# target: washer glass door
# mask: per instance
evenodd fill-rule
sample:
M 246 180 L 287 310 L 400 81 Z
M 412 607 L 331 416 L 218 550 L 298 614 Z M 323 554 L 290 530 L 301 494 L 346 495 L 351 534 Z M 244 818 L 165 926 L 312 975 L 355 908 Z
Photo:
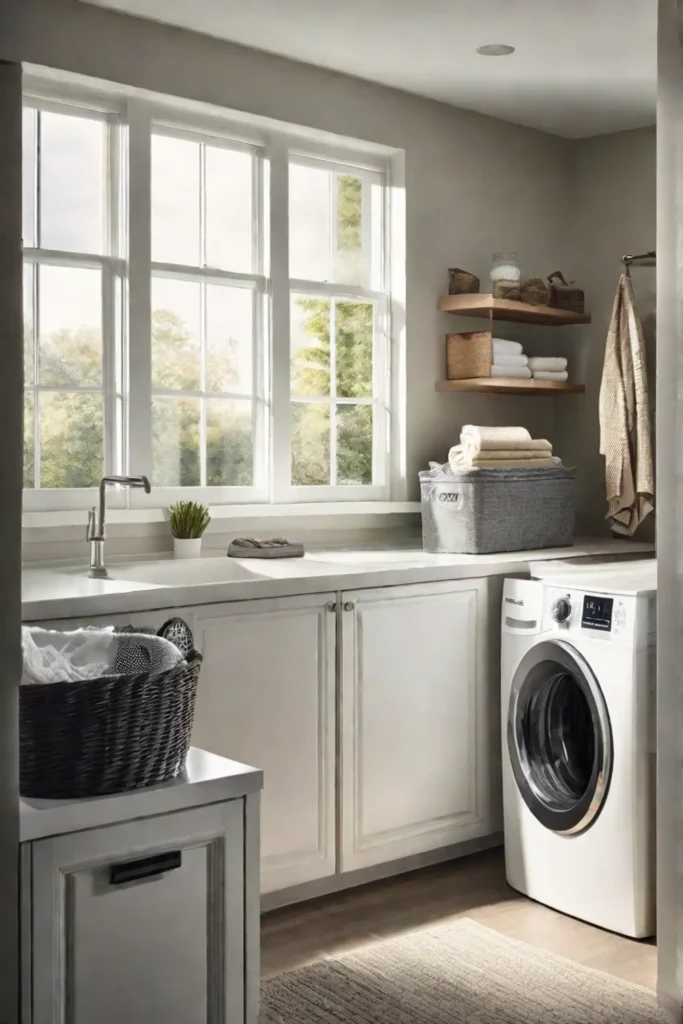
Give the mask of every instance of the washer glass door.
M 576 834 L 589 828 L 601 810 L 608 790 L 612 766 L 612 739 L 608 713 L 602 692 L 589 665 L 574 648 L 562 641 L 544 641 L 532 648 L 521 661 L 512 682 L 508 718 L 508 751 L 517 784 L 528 808 L 545 827 L 557 833 Z

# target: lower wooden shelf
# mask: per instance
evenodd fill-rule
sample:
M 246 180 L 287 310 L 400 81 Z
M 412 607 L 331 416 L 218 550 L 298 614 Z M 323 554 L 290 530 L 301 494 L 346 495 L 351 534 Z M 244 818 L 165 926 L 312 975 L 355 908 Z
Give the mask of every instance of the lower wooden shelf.
M 585 392 L 585 385 L 529 379 L 525 380 L 517 378 L 471 378 L 467 379 L 438 381 L 434 389 L 440 392 L 452 392 L 461 391 L 494 394 L 504 394 L 550 396 L 557 396 L 565 394 L 577 394 Z

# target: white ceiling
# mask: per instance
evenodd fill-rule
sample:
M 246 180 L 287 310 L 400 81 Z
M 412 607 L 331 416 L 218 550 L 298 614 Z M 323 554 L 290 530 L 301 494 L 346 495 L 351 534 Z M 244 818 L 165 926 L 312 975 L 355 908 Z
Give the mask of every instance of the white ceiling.
M 574 138 L 645 126 L 655 122 L 656 76 L 656 0 L 86 0 L 99 5 L 173 24 L 302 61 L 337 70 L 521 124 Z M 495 58 L 476 55 L 476 47 L 489 43 L 504 43 L 516 46 L 514 55 Z

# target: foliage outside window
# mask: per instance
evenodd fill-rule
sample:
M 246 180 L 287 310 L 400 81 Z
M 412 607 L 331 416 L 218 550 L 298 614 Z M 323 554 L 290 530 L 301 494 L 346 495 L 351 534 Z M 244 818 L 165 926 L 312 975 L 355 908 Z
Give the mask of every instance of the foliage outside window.
M 385 288 L 384 219 L 385 191 L 383 173 L 290 152 L 284 165 L 269 165 L 268 144 L 237 143 L 221 133 L 136 119 L 127 130 L 132 101 L 116 112 L 28 99 L 24 113 L 25 488 L 36 495 L 33 507 L 59 507 L 55 495 L 94 487 L 104 472 L 147 472 L 159 499 L 206 492 L 205 500 L 298 500 L 386 495 L 388 436 L 388 300 Z M 274 232 L 287 231 L 289 323 L 272 321 L 271 308 L 282 276 L 268 273 L 283 242 Z M 268 174 L 288 176 L 289 210 L 269 209 Z M 286 380 L 272 366 L 284 366 L 273 354 L 288 346 L 290 371 Z M 136 216 L 149 223 L 149 232 L 136 232 Z M 141 138 L 150 159 L 138 163 Z M 281 472 L 284 451 L 290 470 Z

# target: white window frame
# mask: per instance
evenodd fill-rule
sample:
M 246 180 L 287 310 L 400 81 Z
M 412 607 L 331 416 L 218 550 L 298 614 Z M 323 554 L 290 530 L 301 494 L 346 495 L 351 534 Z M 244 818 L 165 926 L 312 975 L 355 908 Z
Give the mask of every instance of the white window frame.
M 35 91 L 23 96 L 23 107 L 99 121 L 107 126 L 107 178 L 104 245 L 102 254 L 42 248 L 40 244 L 40 217 L 39 158 L 36 162 L 36 177 L 34 181 L 35 215 L 34 228 L 36 245 L 23 247 L 24 263 L 32 265 L 34 274 L 33 293 L 33 327 L 34 383 L 25 385 L 25 392 L 32 392 L 36 406 L 40 393 L 98 393 L 103 397 L 103 474 L 119 473 L 123 464 L 122 423 L 125 405 L 121 358 L 122 346 L 119 333 L 123 323 L 123 279 L 125 266 L 122 251 L 120 198 L 121 194 L 122 138 L 121 112 L 119 106 L 90 95 L 62 99 Z M 102 386 L 73 387 L 39 384 L 39 286 L 35 271 L 42 266 L 100 269 L 101 275 L 102 353 Z M 97 488 L 55 489 L 38 487 L 23 489 L 23 506 L 25 511 L 66 510 L 87 507 L 95 502 Z M 40 443 L 39 416 L 34 413 L 34 439 L 35 479 L 40 480 Z M 123 507 L 122 496 L 115 496 L 112 506 Z
M 392 484 L 400 475 L 393 407 L 397 394 L 392 338 L 391 198 L 391 159 L 340 143 L 313 140 L 291 131 L 261 130 L 227 117 L 190 113 L 184 108 L 140 98 L 110 96 L 78 86 L 67 86 L 51 81 L 38 89 L 32 82 L 23 100 L 28 105 L 101 113 L 116 123 L 116 144 L 112 146 L 111 187 L 112 256 L 76 255 L 80 266 L 87 261 L 105 268 L 111 327 L 104 327 L 107 338 L 103 372 L 123 379 L 122 393 L 104 382 L 119 412 L 105 420 L 106 428 L 120 439 L 104 469 L 148 474 L 153 482 L 151 403 L 151 282 L 153 274 L 249 287 L 254 295 L 254 487 L 153 487 L 150 496 L 137 489 L 110 495 L 113 507 L 158 509 L 180 499 L 200 500 L 212 504 L 271 504 L 376 501 L 392 499 Z M 298 291 L 308 295 L 374 302 L 376 313 L 372 399 L 337 399 L 338 404 L 373 404 L 373 485 L 333 485 L 298 487 L 291 485 L 290 294 Z M 153 262 L 151 248 L 151 131 L 254 151 L 253 195 L 260 217 L 254 217 L 256 262 L 250 274 Z M 290 158 L 298 162 L 314 161 L 384 185 L 382 289 L 373 290 L 289 279 L 289 221 L 288 187 Z M 44 511 L 87 508 L 94 503 L 95 490 L 24 490 L 25 511 Z M 27 260 L 56 255 L 26 249 Z M 62 260 L 74 254 L 55 254 Z

